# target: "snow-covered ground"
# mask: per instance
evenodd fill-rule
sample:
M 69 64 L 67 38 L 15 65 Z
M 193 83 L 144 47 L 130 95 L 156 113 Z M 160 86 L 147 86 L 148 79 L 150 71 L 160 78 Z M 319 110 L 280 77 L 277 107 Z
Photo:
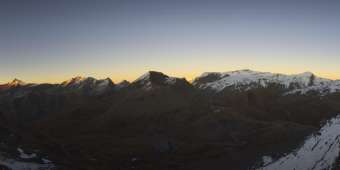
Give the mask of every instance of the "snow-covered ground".
M 34 162 L 29 159 L 37 158 L 36 157 L 38 156 L 34 153 L 30 154 L 25 153 L 21 148 L 18 148 L 19 156 L 17 159 L 9 158 L 8 158 L 4 156 L 0 153 L 0 165 L 6 166 L 12 170 L 54 170 L 55 168 L 54 164 L 50 161 L 46 159 L 42 158 L 41 161 L 41 163 Z
M 0 156 L 0 165 L 3 165 L 11 169 L 12 170 L 53 170 L 54 168 L 55 167 L 51 164 L 41 164 L 29 162 L 23 162 L 12 159 L 7 159 Z
M 294 152 L 282 157 L 277 160 L 273 160 L 268 156 L 263 156 L 263 167 L 257 169 L 262 170 L 324 170 L 331 169 L 334 164 L 339 156 L 340 148 L 340 116 L 332 119 L 325 124 L 316 135 L 312 135 L 308 137 L 302 146 Z

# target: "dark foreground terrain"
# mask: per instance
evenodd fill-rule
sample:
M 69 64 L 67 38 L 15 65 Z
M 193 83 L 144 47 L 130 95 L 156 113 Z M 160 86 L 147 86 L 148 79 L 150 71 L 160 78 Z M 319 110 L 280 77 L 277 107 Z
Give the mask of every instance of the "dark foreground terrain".
M 313 91 L 303 94 L 295 93 L 287 94 L 288 88 L 276 83 L 271 83 L 265 87 L 253 84 L 246 90 L 236 90 L 235 86 L 229 86 L 218 93 L 210 89 L 200 88 L 199 84 L 213 81 L 216 77 L 210 74 L 210 79 L 198 79 L 192 84 L 183 79 L 171 78 L 159 72 L 150 72 L 132 83 L 124 82 L 117 84 L 112 83 L 109 79 L 105 80 L 86 79 L 76 78 L 58 85 L 44 84 L 37 85 L 25 84 L 17 80 L 12 83 L 0 86 L 0 117 L 1 151 L 13 155 L 17 154 L 16 148 L 20 147 L 28 151 L 36 152 L 52 161 L 57 169 L 75 170 L 80 169 L 88 170 L 99 169 L 107 170 L 117 169 L 162 170 L 249 169 L 259 162 L 264 155 L 278 157 L 300 146 L 306 137 L 319 130 L 323 122 L 335 116 L 340 112 L 340 93 L 336 92 L 321 95 L 318 91 Z M 315 79 L 313 74 L 309 80 Z

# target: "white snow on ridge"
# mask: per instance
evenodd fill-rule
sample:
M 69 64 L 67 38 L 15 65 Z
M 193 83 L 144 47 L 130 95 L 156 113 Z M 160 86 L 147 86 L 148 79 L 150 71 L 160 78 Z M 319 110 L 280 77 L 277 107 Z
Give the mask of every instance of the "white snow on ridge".
M 167 78 L 165 82 L 166 82 L 166 83 L 171 85 L 176 83 L 177 79 L 178 78 L 170 77 L 168 78 Z
M 340 90 L 340 81 L 336 81 L 328 79 L 316 77 L 313 73 L 309 72 L 298 74 L 288 75 L 282 74 L 278 74 L 266 72 L 260 72 L 248 70 L 238 70 L 240 71 L 235 71 L 220 73 L 213 72 L 209 73 L 203 73 L 200 77 L 196 78 L 193 84 L 198 86 L 199 88 L 204 89 L 208 88 L 214 90 L 218 92 L 221 91 L 227 87 L 249 85 L 253 83 L 257 84 L 264 87 L 272 83 L 280 84 L 287 88 L 293 88 L 292 93 L 305 93 L 314 90 L 332 93 Z M 199 79 L 206 77 L 213 74 L 219 76 L 218 80 L 206 83 L 199 84 Z
M 99 94 L 103 92 L 105 92 L 106 89 L 110 87 L 111 83 L 112 85 L 113 83 L 110 78 L 100 80 L 94 79 L 96 78 L 89 77 L 85 78 L 79 76 L 63 82 L 61 84 L 62 87 L 66 87 L 76 89 L 91 88 L 91 91 L 92 89 L 94 93 Z
M 86 78 L 78 76 L 76 77 L 71 79 L 63 82 L 61 84 L 63 87 L 73 85 L 78 85 L 85 80 L 86 80 Z
M 268 163 L 269 157 L 265 155 L 263 162 L 265 165 L 257 170 L 261 170 L 315 170 L 320 170 L 331 169 L 334 164 L 339 156 L 340 148 L 340 116 L 332 119 L 321 128 L 318 135 L 312 135 L 306 139 L 305 143 L 297 150 L 275 161 L 269 162 Z
M 34 153 L 30 154 L 26 154 L 21 148 L 17 148 L 17 149 L 20 154 L 20 158 L 25 159 L 31 159 L 36 157 L 37 155 Z
M 150 76 L 150 72 L 148 72 L 144 74 L 132 82 L 135 83 L 139 81 L 145 81 L 149 80 Z
M 138 78 L 134 81 L 131 83 L 138 83 L 143 85 L 143 89 L 148 90 L 152 89 L 153 83 L 150 79 L 151 79 L 152 73 L 150 72 L 148 72 L 144 74 Z M 166 75 L 165 75 L 162 73 L 155 73 L 158 74 L 162 74 L 164 77 L 165 78 L 164 83 L 167 85 L 173 85 L 177 82 L 178 78 L 174 77 L 170 77 Z
M 323 95 L 325 94 L 328 94 L 338 92 L 340 92 L 340 81 L 330 81 L 332 82 L 324 83 L 326 84 L 312 86 L 298 89 L 295 89 L 285 94 L 294 94 L 298 93 L 305 94 L 308 92 L 313 91 L 321 92 L 319 93 Z
M 110 87 L 110 85 L 112 81 L 109 79 L 104 79 L 106 80 L 100 80 L 95 82 L 97 83 L 93 86 L 95 86 L 95 91 L 98 93 L 100 93 L 104 91 L 109 87 Z

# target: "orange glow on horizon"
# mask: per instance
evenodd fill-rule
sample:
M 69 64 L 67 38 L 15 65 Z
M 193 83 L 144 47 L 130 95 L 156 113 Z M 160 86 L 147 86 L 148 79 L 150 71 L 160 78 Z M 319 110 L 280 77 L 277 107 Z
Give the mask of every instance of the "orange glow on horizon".
M 169 76 L 182 78 L 186 78 L 186 80 L 191 82 L 193 79 L 199 76 L 204 72 L 224 72 L 236 70 L 240 70 L 238 69 L 227 69 L 229 70 L 220 71 L 216 70 L 198 71 L 192 71 L 182 72 L 174 71 L 176 72 L 164 71 L 160 71 Z M 132 82 L 147 71 L 143 71 L 145 72 L 136 73 L 124 74 L 120 74 L 109 76 L 104 76 L 97 74 L 94 76 L 81 75 L 79 76 L 85 77 L 93 77 L 97 79 L 101 79 L 110 78 L 114 83 L 118 83 L 123 80 L 126 80 Z M 66 76 L 50 77 L 42 77 L 44 76 L 34 79 L 23 79 L 17 78 L 25 82 L 30 83 L 45 83 L 58 84 L 62 82 L 70 79 L 79 75 L 74 75 L 76 76 Z M 338 74 L 326 72 L 314 72 L 312 71 L 315 75 L 319 77 L 326 78 L 334 80 L 339 80 L 340 78 Z M 250 69 L 255 71 L 270 72 L 274 73 L 291 74 L 298 74 L 306 71 L 282 71 L 278 69 L 277 71 L 268 71 L 266 70 Z M 5 81 L 0 79 L 0 84 L 4 84 L 8 82 L 11 82 L 14 78 L 11 80 Z M 151 70 L 156 71 L 158 70 L 155 70 L 151 69 Z

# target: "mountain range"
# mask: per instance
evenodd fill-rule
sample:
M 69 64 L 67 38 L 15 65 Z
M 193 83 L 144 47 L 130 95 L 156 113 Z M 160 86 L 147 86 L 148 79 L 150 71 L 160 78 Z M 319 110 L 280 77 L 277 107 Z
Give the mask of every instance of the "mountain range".
M 192 83 L 189 83 L 185 78 L 170 77 L 160 72 L 150 71 L 146 73 L 131 83 L 125 80 L 117 84 L 116 84 L 109 78 L 100 80 L 90 77 L 76 77 L 58 84 L 49 84 L 52 86 L 61 88 L 81 91 L 87 94 L 98 95 L 102 94 L 111 90 L 117 90 L 131 86 L 140 87 L 146 90 L 148 90 L 158 86 L 189 86 L 191 85 L 198 89 L 204 90 L 208 90 L 216 92 L 221 92 L 227 89 L 246 91 L 254 88 L 276 86 L 281 88 L 288 94 L 303 94 L 315 92 L 321 95 L 332 93 L 340 91 L 340 80 L 334 80 L 318 77 L 314 73 L 308 72 L 297 74 L 289 75 L 265 72 L 261 72 L 249 70 L 237 70 L 239 71 L 221 72 L 207 72 L 194 79 Z M 43 84 L 38 84 L 26 83 L 15 78 L 12 82 L 0 85 L 0 89 L 2 91 L 18 87 L 29 87 L 34 88 Z
M 326 147 L 317 152 L 308 148 L 308 141 L 328 141 L 330 148 L 338 140 L 335 134 L 324 139 L 324 132 L 332 132 L 337 130 L 338 126 L 327 123 L 328 119 L 334 121 L 340 110 L 340 81 L 321 78 L 310 72 L 292 75 L 279 74 L 246 70 L 228 72 L 214 72 L 204 73 L 190 82 L 183 78 L 172 77 L 156 71 L 149 71 L 132 82 L 124 81 L 116 84 L 109 78 L 101 80 L 89 77 L 76 77 L 58 84 L 40 84 L 26 83 L 16 79 L 0 86 L 0 122 L 1 150 L 0 157 L 5 157 L 7 161 L 0 162 L 0 166 L 14 169 L 10 162 L 17 161 L 18 165 L 25 166 L 30 162 L 36 167 L 46 167 L 45 163 L 48 158 L 48 167 L 53 162 L 53 168 L 70 170 L 79 169 L 120 169 L 124 170 L 141 169 L 155 170 L 164 169 L 174 170 L 207 169 L 267 169 L 275 166 L 287 158 L 296 163 L 285 162 L 285 166 L 296 168 L 302 167 L 291 152 L 297 150 L 307 154 L 298 153 L 306 157 L 299 160 L 312 160 L 306 158 L 317 153 L 317 161 L 326 162 L 318 166 L 326 169 L 337 168 L 338 153 L 329 154 Z M 330 155 L 332 159 L 322 161 L 327 158 L 319 155 Z M 305 143 L 306 147 L 299 147 Z

